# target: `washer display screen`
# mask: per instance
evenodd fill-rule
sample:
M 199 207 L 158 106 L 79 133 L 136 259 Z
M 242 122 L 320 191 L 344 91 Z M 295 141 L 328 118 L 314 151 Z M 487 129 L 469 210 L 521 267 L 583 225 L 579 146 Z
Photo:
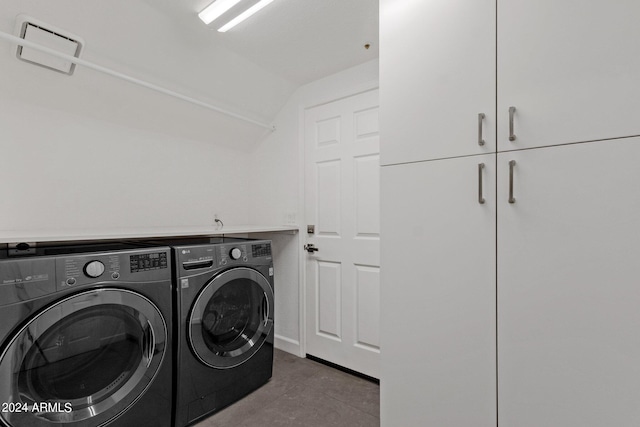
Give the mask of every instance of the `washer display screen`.
M 149 253 L 133 255 L 130 256 L 130 269 L 131 273 L 143 271 L 155 270 L 168 268 L 167 257 L 167 252 L 159 252 L 157 253 Z

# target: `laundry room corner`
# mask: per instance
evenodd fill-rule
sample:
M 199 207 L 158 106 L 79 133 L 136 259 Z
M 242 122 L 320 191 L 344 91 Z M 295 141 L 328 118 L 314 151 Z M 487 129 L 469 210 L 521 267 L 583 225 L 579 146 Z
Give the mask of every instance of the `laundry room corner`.
M 0 11 L 0 173 L 0 281 L 5 298 L 0 303 L 0 387 L 3 404 L 57 404 L 25 416 L 14 406 L 0 414 L 0 426 L 49 425 L 171 427 L 221 425 L 255 425 L 255 417 L 268 414 L 257 423 L 277 425 L 279 415 L 312 426 L 330 410 L 344 424 L 379 425 L 379 391 L 374 377 L 307 354 L 310 320 L 309 297 L 321 287 L 306 279 L 317 275 L 308 267 L 319 259 L 309 248 L 311 224 L 309 207 L 309 111 L 363 95 L 376 97 L 379 84 L 377 34 L 378 0 L 307 2 L 263 0 L 111 0 L 107 2 L 68 0 L 2 0 Z M 344 146 L 378 144 L 377 103 L 351 109 L 350 122 L 362 112 L 377 128 L 359 140 L 358 133 Z M 377 153 L 367 157 L 365 179 L 354 180 L 354 188 L 377 180 Z M 363 277 L 378 290 L 376 267 L 369 263 Z M 377 205 L 369 203 L 361 216 L 371 215 L 370 223 L 378 223 Z M 335 388 L 358 387 L 350 396 L 330 396 Z M 202 17 L 206 9 L 219 11 L 215 24 Z M 370 316 L 361 322 L 369 332 L 378 328 Z M 377 314 L 378 302 L 367 288 L 367 301 Z M 290 393 L 303 399 L 287 409 Z M 244 19 L 245 23 L 227 32 L 225 28 Z M 354 200 L 358 197 L 336 188 L 336 192 Z M 259 16 L 246 18 L 271 3 Z M 343 235 L 356 238 L 351 227 Z M 345 287 L 350 296 L 356 288 Z

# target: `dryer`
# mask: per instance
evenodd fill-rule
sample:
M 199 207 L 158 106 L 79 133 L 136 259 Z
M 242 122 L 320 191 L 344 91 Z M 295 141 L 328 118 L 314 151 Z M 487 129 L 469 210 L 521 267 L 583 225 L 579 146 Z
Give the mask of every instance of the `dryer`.
M 271 242 L 267 240 L 246 240 L 225 238 L 208 244 L 185 245 L 174 245 L 178 328 L 177 333 L 176 378 L 177 382 L 176 395 L 175 424 L 180 427 L 191 424 L 236 401 L 267 382 L 272 377 L 274 333 L 274 278 Z
M 39 249 L 37 255 L 17 258 L 10 257 L 6 249 L 0 255 L 0 365 L 0 425 L 15 427 L 31 426 L 50 427 L 63 425 L 67 427 L 126 426 L 170 427 L 172 420 L 172 287 L 170 247 L 134 249 L 126 245 L 103 246 L 73 246 Z

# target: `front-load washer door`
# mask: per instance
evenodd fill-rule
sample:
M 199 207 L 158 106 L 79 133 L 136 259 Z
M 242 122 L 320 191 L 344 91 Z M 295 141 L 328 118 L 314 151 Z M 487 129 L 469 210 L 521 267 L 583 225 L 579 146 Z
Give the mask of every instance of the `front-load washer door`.
M 268 280 L 261 273 L 249 268 L 239 267 L 224 272 L 216 276 L 204 286 L 192 307 L 188 322 L 188 336 L 191 347 L 195 355 L 202 363 L 215 368 L 230 368 L 241 364 L 257 352 L 264 343 L 273 327 L 273 291 Z
M 86 291 L 66 298 L 40 311 L 16 333 L 3 349 L 0 360 L 0 402 L 3 406 L 0 415 L 9 426 L 54 426 L 93 427 L 102 425 L 116 418 L 130 408 L 146 390 L 155 377 L 167 347 L 167 330 L 166 323 L 157 307 L 145 297 L 133 291 L 106 288 Z

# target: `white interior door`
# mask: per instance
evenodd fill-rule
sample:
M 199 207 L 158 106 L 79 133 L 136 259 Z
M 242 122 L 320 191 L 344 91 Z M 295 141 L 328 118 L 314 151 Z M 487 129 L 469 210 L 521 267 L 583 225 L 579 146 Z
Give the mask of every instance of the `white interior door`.
M 379 315 L 380 311 L 379 224 L 379 170 L 378 89 L 308 109 L 305 116 L 306 182 L 305 206 L 307 223 L 316 229 L 307 235 L 307 243 L 315 246 L 319 251 L 307 254 L 306 275 L 306 353 L 373 377 L 379 377 Z
M 625 139 L 504 153 L 498 156 L 498 309 L 499 425 L 503 427 L 532 427 L 551 426 L 574 427 L 640 426 L 640 294 L 639 287 L 640 223 L 637 216 L 640 211 L 640 169 L 637 164 L 640 157 L 640 138 Z M 513 175 L 513 203 L 509 203 L 509 163 L 515 160 Z

